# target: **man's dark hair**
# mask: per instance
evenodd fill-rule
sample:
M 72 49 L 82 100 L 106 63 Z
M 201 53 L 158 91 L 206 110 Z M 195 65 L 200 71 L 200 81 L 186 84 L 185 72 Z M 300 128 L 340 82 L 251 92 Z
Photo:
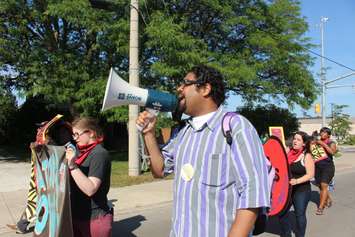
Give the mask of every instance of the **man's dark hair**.
M 331 129 L 327 127 L 324 127 L 320 129 L 320 133 L 324 132 L 328 134 L 330 137 L 331 133 Z
M 203 65 L 197 65 L 192 68 L 187 72 L 189 73 L 193 73 L 196 77 L 196 79 L 201 81 L 201 85 L 196 85 L 199 87 L 208 82 L 211 86 L 211 90 L 210 95 L 215 103 L 219 106 L 220 105 L 224 102 L 226 97 L 225 84 L 224 79 L 221 73 L 217 70 L 209 66 Z

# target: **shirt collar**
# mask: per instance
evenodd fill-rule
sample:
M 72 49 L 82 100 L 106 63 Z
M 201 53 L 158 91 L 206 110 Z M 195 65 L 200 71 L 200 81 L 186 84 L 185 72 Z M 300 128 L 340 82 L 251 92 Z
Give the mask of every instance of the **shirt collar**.
M 223 115 L 224 114 L 224 110 L 222 105 L 220 105 L 218 109 L 217 108 L 215 115 L 214 113 L 210 119 L 198 130 L 199 131 L 205 128 L 206 127 L 213 131 L 218 124 L 219 126 L 220 120 L 220 119 Z M 189 126 L 191 126 L 193 129 L 192 122 L 191 124 L 192 117 L 190 117 L 187 121 Z

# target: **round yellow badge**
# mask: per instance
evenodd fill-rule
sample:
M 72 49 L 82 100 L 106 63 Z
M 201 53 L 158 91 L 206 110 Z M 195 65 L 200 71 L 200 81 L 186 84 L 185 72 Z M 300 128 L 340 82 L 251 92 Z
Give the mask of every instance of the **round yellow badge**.
M 183 180 L 188 181 L 189 181 L 193 178 L 194 174 L 194 169 L 191 164 L 187 163 L 182 166 L 181 176 Z

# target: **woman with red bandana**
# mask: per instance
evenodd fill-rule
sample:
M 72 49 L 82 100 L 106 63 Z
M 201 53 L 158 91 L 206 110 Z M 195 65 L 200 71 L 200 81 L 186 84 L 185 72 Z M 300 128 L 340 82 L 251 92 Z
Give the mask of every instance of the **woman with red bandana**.
M 335 168 L 333 160 L 333 155 L 337 152 L 337 148 L 335 142 L 329 139 L 331 135 L 331 131 L 328 127 L 323 127 L 320 131 L 320 140 L 317 140 L 316 143 L 322 146 L 327 154 L 327 158 L 316 162 L 315 175 L 315 180 L 320 190 L 320 201 L 319 206 L 316 212 L 317 215 L 322 215 L 325 207 L 326 206 L 330 207 L 332 203 L 329 193 L 328 187 L 334 176 L 335 172 Z
M 112 208 L 109 208 L 107 196 L 110 186 L 111 164 L 108 153 L 102 145 L 102 133 L 98 125 L 96 120 L 89 118 L 78 118 L 72 122 L 73 130 L 73 137 L 77 144 L 78 151 L 76 153 L 72 148 L 67 148 L 66 155 L 71 176 L 71 206 L 74 237 L 104 237 L 111 236 L 112 229 L 113 213 Z
M 290 207 L 289 208 L 293 205 L 296 218 L 296 229 L 295 231 L 296 237 L 304 237 L 305 235 L 307 222 L 306 215 L 306 209 L 311 197 L 311 186 L 310 181 L 314 176 L 314 164 L 310 150 L 310 140 L 308 136 L 305 132 L 299 131 L 294 134 L 292 142 L 292 146 L 287 155 L 289 165 L 292 179 L 291 177 L 290 183 L 292 186 L 292 191 Z M 291 226 L 289 218 L 289 211 L 288 211 L 279 216 L 281 227 L 281 237 L 291 237 Z

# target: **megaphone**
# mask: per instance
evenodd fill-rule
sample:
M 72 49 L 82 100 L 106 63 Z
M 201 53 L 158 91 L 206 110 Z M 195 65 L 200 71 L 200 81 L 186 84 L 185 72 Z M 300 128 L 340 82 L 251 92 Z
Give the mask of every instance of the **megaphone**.
M 169 93 L 161 92 L 157 90 L 139 88 L 131 85 L 125 81 L 117 74 L 113 68 L 111 68 L 110 73 L 106 87 L 104 99 L 101 112 L 102 111 L 119 106 L 132 104 L 146 107 L 152 109 L 156 111 L 168 112 L 172 112 L 176 110 L 178 103 L 176 96 Z

